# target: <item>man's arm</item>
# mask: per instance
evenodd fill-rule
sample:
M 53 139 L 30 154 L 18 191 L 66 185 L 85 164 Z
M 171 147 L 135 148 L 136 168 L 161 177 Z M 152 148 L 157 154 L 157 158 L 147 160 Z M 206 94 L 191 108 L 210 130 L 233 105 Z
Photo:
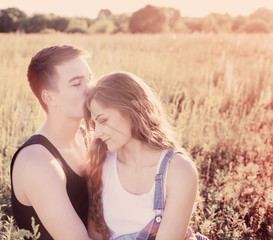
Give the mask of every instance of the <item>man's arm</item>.
M 57 160 L 43 147 L 39 145 L 32 145 L 21 150 L 16 159 L 13 170 L 13 181 L 15 193 L 16 195 L 16 188 L 22 194 L 27 202 L 32 205 L 44 226 L 53 238 L 57 240 L 89 240 L 86 228 L 74 209 L 67 194 L 66 187 L 66 176 Z

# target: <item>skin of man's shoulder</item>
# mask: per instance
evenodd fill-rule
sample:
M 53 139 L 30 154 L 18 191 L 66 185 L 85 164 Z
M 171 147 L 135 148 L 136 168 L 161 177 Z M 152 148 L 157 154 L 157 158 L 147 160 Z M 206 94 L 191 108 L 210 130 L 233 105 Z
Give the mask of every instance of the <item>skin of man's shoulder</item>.
M 13 179 L 15 194 L 19 194 L 19 200 L 23 193 L 26 196 L 33 195 L 32 188 L 37 190 L 50 182 L 47 182 L 53 180 L 61 184 L 65 184 L 66 178 L 61 166 L 51 153 L 45 148 L 42 145 L 36 144 L 34 145 L 28 146 L 22 149 L 17 156 L 13 169 Z

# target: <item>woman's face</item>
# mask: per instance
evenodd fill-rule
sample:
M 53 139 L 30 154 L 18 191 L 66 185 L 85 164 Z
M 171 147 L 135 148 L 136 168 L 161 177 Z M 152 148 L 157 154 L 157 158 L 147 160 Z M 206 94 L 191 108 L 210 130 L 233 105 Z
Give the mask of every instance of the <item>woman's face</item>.
M 101 139 L 107 146 L 109 151 L 113 152 L 118 150 L 127 145 L 132 138 L 131 127 L 131 122 L 130 118 L 127 114 L 121 113 L 118 109 L 106 106 L 100 103 L 93 99 L 90 105 L 91 115 L 92 121 L 94 125 L 95 137 Z

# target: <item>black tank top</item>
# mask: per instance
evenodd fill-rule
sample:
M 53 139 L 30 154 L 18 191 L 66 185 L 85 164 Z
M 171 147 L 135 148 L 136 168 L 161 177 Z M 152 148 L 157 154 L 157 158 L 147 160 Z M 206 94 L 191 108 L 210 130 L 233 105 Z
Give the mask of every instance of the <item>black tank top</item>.
M 39 144 L 45 147 L 59 162 L 66 176 L 67 181 L 66 185 L 67 193 L 72 204 L 75 210 L 87 229 L 88 209 L 88 193 L 87 184 L 86 180 L 75 173 L 69 166 L 56 148 L 47 138 L 42 135 L 33 135 L 17 150 L 12 159 L 10 170 L 11 182 L 11 203 L 14 217 L 19 228 L 25 229 L 33 232 L 31 224 L 31 217 L 33 216 L 35 220 L 35 225 L 39 224 L 39 231 L 41 234 L 40 240 L 49 240 L 53 239 L 43 225 L 40 220 L 32 206 L 26 206 L 20 203 L 15 196 L 13 187 L 12 178 L 13 165 L 20 150 L 27 146 L 35 144 Z

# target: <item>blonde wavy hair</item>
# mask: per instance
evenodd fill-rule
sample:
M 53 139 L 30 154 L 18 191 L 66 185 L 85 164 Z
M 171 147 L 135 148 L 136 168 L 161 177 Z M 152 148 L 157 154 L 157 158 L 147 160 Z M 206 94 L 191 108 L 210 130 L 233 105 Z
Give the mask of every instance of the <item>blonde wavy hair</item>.
M 107 75 L 101 78 L 94 87 L 89 90 L 84 106 L 84 115 L 87 132 L 91 133 L 94 127 L 92 119 L 90 106 L 92 99 L 108 107 L 114 108 L 124 113 L 128 114 L 132 123 L 132 137 L 143 142 L 154 149 L 161 150 L 169 148 L 179 148 L 173 137 L 173 132 L 165 114 L 161 103 L 156 95 L 148 85 L 141 79 L 135 75 L 127 72 L 116 72 Z M 103 235 L 104 239 L 110 238 L 110 233 L 103 217 L 102 194 L 103 183 L 102 182 L 102 173 L 103 165 L 107 155 L 107 146 L 99 139 L 92 138 L 92 134 L 89 134 L 89 146 L 88 161 L 85 169 L 90 192 L 89 216 L 93 223 L 95 230 Z

